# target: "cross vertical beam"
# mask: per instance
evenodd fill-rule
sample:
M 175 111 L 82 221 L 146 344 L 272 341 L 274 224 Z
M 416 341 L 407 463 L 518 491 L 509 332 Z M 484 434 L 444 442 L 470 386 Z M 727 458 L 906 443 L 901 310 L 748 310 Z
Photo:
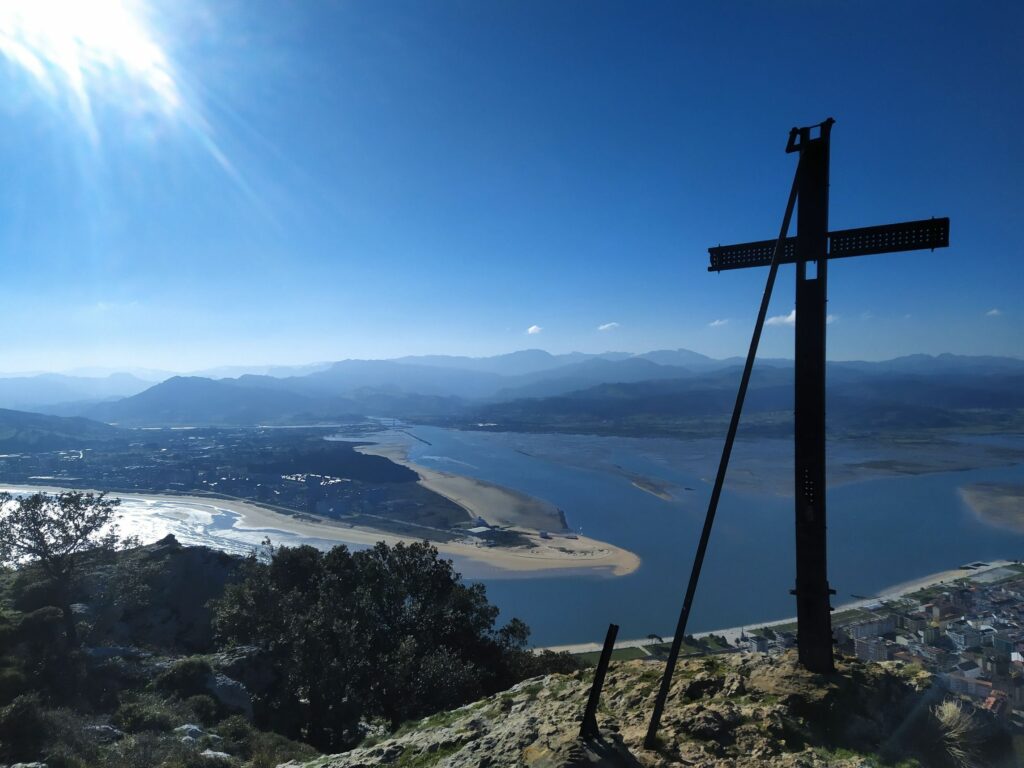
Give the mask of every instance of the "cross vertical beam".
M 802 128 L 792 137 L 788 151 L 800 151 L 797 235 L 796 240 L 795 401 L 794 405 L 795 471 L 796 585 L 798 651 L 801 664 L 810 671 L 824 673 L 834 672 L 830 595 L 827 576 L 826 526 L 825 381 L 826 359 L 829 169 L 830 119 L 819 125 L 819 136 L 812 137 L 813 128 Z

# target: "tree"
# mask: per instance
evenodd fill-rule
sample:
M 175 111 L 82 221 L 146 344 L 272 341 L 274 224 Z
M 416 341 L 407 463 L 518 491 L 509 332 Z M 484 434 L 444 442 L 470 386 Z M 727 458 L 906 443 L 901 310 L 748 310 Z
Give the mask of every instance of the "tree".
M 68 642 L 73 648 L 79 644 L 71 605 L 76 569 L 83 555 L 92 552 L 114 550 L 118 541 L 116 528 L 112 523 L 119 499 L 107 499 L 105 494 L 67 492 L 54 495 L 39 493 L 16 498 L 6 492 L 0 494 L 0 562 L 15 566 L 33 562 L 55 583 Z
M 214 604 L 214 625 L 220 640 L 243 646 L 259 645 L 261 669 L 274 668 L 277 679 L 258 697 L 257 715 L 261 724 L 327 751 L 350 747 L 361 739 L 360 720 L 384 717 L 393 727 L 404 721 L 460 705 L 505 688 L 524 678 L 573 665 L 565 657 L 552 654 L 536 656 L 524 648 L 530 630 L 518 619 L 496 629 L 498 609 L 487 601 L 483 585 L 465 585 L 448 560 L 441 559 L 436 549 L 425 542 L 391 547 L 382 544 L 354 554 L 341 545 L 325 553 L 308 546 L 276 549 L 267 563 L 251 557 L 243 580 L 228 586 L 223 597 Z

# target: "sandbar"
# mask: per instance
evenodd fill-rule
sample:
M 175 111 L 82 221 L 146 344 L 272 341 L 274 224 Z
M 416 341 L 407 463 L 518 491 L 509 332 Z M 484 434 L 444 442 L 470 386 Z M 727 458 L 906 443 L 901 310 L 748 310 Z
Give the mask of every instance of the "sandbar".
M 472 478 L 427 468 L 409 461 L 406 446 L 390 444 L 359 445 L 356 450 L 371 455 L 381 456 L 411 469 L 419 475 L 421 485 L 461 506 L 473 518 L 481 518 L 490 525 L 502 527 L 520 534 L 530 541 L 527 547 L 490 547 L 460 542 L 436 543 L 438 550 L 471 557 L 508 570 L 531 571 L 559 568 L 601 568 L 617 576 L 630 574 L 639 568 L 642 560 L 634 553 L 606 542 L 568 533 L 561 512 L 552 504 L 508 488 Z
M 420 477 L 419 484 L 453 502 L 467 511 L 472 518 L 480 517 L 491 526 L 507 526 L 528 528 L 537 531 L 564 531 L 566 527 L 560 511 L 554 505 L 511 489 L 473 478 L 432 469 L 414 463 L 409 460 L 405 446 L 390 444 L 359 445 L 354 449 L 365 454 L 383 457 L 415 471 Z
M 639 476 L 631 476 L 630 481 L 632 486 L 665 501 L 672 501 L 674 498 L 666 489 L 664 485 L 650 479 Z
M 1017 532 L 1024 532 L 1024 484 L 998 483 L 979 483 L 961 487 L 959 491 L 963 500 L 981 521 L 993 526 Z

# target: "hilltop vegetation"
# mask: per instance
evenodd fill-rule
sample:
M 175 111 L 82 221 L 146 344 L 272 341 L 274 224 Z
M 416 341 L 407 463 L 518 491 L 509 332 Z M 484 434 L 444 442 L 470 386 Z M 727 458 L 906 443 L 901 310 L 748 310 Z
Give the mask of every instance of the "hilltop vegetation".
M 815 676 L 798 666 L 792 652 L 783 656 L 746 653 L 684 660 L 680 663 L 668 698 L 657 750 L 645 750 L 642 744 L 663 665 L 647 661 L 615 662 L 608 672 L 598 718 L 602 734 L 595 739 L 579 740 L 579 726 L 592 679 L 589 670 L 536 678 L 462 708 L 409 724 L 393 736 L 343 754 L 289 765 L 295 768 L 372 768 L 376 766 L 468 768 L 517 768 L 524 766 L 575 768 L 598 765 L 656 768 L 961 768 L 970 765 L 1007 768 L 1016 764 L 1008 734 L 995 719 L 955 702 L 945 702 L 924 671 L 892 662 L 869 664 L 842 658 L 835 676 Z
M 463 704 L 545 671 L 575 667 L 565 656 L 535 656 L 524 649 L 529 629 L 515 619 L 501 628 L 481 586 L 467 586 L 429 544 L 384 546 L 353 554 L 342 546 L 326 553 L 307 547 L 278 549 L 244 559 L 200 547 L 184 547 L 170 536 L 155 544 L 118 551 L 105 543 L 71 556 L 74 574 L 61 582 L 38 560 L 0 573 L 0 762 L 43 761 L 49 768 L 239 766 L 262 767 L 356 745 L 370 733 L 386 734 L 405 720 Z
M 647 752 L 640 746 L 662 665 L 652 660 L 614 663 L 608 675 L 599 712 L 602 737 L 583 743 L 577 736 L 592 673 L 565 657 L 524 651 L 525 627 L 514 621 L 500 629 L 480 587 L 467 587 L 427 545 L 360 552 L 280 549 L 268 559 L 232 557 L 200 547 L 183 547 L 170 537 L 155 544 L 115 553 L 96 551 L 83 560 L 72 607 L 82 645 L 70 644 L 50 581 L 31 564 L 0 576 L 0 761 L 43 761 L 50 768 L 270 768 L 286 763 L 294 768 L 537 766 L 567 768 L 588 765 L 808 768 L 960 768 L 971 763 L 999 768 L 1014 765 L 1011 740 L 997 721 L 965 705 L 947 702 L 924 670 L 894 662 L 867 664 L 843 657 L 833 678 L 803 672 L 791 655 L 731 654 L 683 660 L 668 699 L 659 749 Z

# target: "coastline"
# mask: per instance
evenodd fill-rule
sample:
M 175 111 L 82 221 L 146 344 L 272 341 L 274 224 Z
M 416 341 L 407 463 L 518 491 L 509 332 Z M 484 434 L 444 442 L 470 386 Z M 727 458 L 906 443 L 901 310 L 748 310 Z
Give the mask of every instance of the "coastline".
M 610 544 L 581 536 L 571 539 L 555 534 L 549 539 L 542 539 L 537 531 L 521 530 L 534 546 L 509 548 L 489 547 L 468 542 L 430 542 L 441 554 L 462 561 L 457 565 L 473 564 L 505 573 L 524 577 L 550 575 L 552 571 L 598 572 L 619 576 L 634 572 L 640 565 L 640 558 L 633 553 Z M 378 530 L 367 526 L 352 526 L 333 520 L 305 513 L 279 511 L 244 500 L 199 495 L 134 492 L 107 492 L 107 496 L 132 500 L 179 503 L 198 507 L 224 510 L 238 516 L 231 528 L 242 531 L 275 531 L 310 539 L 369 547 L 381 542 L 389 544 L 421 542 L 424 538 L 403 536 Z M 1 485 L 0 490 L 15 492 L 40 492 L 56 493 L 73 490 L 50 485 Z M 484 502 L 493 495 L 492 491 L 484 496 Z M 477 510 L 467 507 L 473 515 Z
M 492 526 L 508 526 L 555 533 L 565 529 L 557 507 L 549 503 L 508 488 L 465 476 L 436 470 L 416 464 L 408 459 L 407 449 L 403 445 L 375 443 L 356 446 L 355 450 L 364 454 L 382 457 L 416 472 L 420 476 L 419 485 L 448 499 L 465 510 L 473 518 L 480 517 Z
M 866 608 L 884 601 L 896 600 L 910 594 L 951 581 L 978 575 L 1014 564 L 1014 561 L 1002 560 L 991 560 L 983 567 L 971 569 L 957 568 L 942 571 L 887 587 L 875 596 L 845 603 L 834 608 L 833 613 Z M 748 633 L 764 628 L 770 628 L 796 623 L 796 616 L 788 618 L 693 633 L 694 637 L 701 638 L 713 635 L 724 636 L 730 643 L 734 643 L 743 633 Z M 549 646 L 533 649 L 539 651 L 548 650 L 573 654 L 598 652 L 602 650 L 602 644 L 598 642 L 579 643 Z M 650 638 L 616 641 L 615 648 L 640 648 L 653 644 Z M 673 638 L 669 636 L 661 639 L 666 643 L 671 642 Z
M 356 450 L 366 454 L 384 457 L 417 473 L 420 485 L 446 498 L 466 510 L 471 518 L 481 518 L 490 525 L 504 527 L 529 539 L 531 547 L 499 548 L 452 543 L 443 545 L 463 553 L 466 548 L 492 554 L 481 559 L 509 570 L 534 571 L 562 568 L 599 568 L 608 570 L 614 576 L 628 575 L 640 568 L 641 560 L 635 553 L 609 543 L 583 536 L 568 537 L 561 512 L 554 505 L 508 488 L 465 476 L 444 472 L 421 466 L 409 460 L 406 447 L 400 445 L 375 443 L 357 446 Z

